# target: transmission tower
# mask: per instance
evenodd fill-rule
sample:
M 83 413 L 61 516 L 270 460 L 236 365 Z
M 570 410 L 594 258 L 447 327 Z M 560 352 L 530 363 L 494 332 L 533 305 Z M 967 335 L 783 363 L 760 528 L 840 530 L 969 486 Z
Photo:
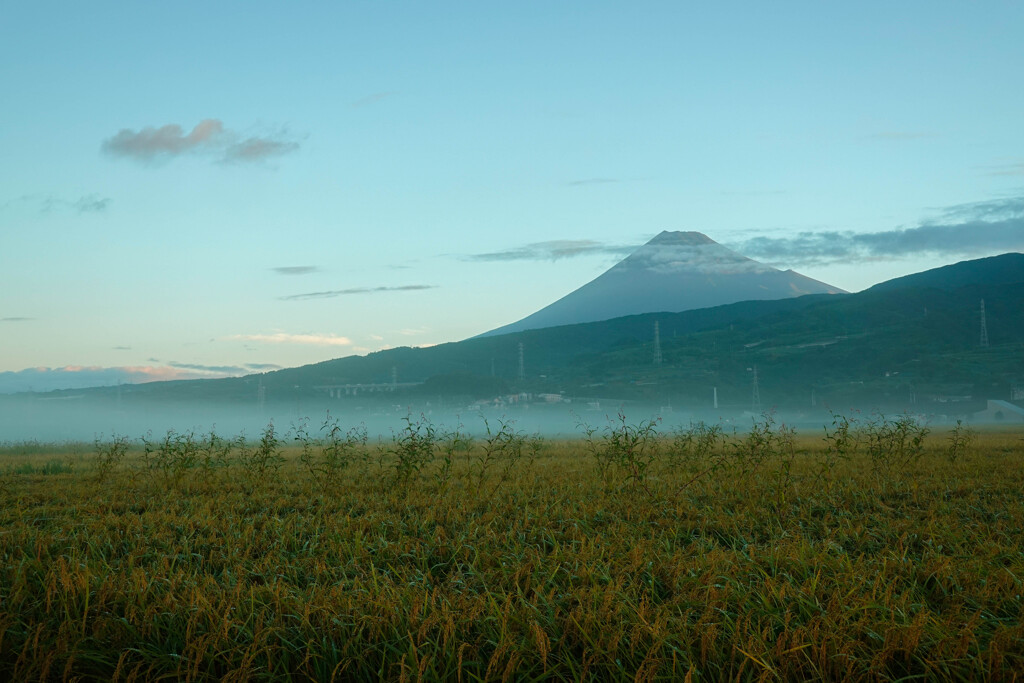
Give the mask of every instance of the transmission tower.
M 262 379 L 260 379 L 258 384 L 257 393 L 258 408 L 260 413 L 263 413 L 265 408 L 266 390 L 263 384 Z
M 761 410 L 761 404 L 759 394 L 758 375 L 756 365 L 753 368 L 752 404 L 753 412 L 757 413 Z
M 986 320 L 985 303 L 983 298 L 980 303 L 980 347 L 985 348 L 989 346 Z
M 392 366 L 391 371 L 391 379 L 392 391 L 396 390 L 397 384 L 397 366 Z
M 654 327 L 654 350 L 653 359 L 654 365 L 659 366 L 662 364 L 662 354 L 660 340 L 660 333 L 659 322 L 655 320 Z
M 524 351 L 523 343 L 519 341 L 518 346 L 518 370 L 517 377 L 519 381 L 523 381 L 525 378 Z

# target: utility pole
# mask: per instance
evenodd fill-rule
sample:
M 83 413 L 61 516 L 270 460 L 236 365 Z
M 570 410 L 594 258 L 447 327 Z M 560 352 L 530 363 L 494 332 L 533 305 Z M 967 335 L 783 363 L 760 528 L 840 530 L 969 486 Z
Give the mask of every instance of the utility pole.
M 518 370 L 517 377 L 519 381 L 523 381 L 525 378 L 524 351 L 523 343 L 519 341 L 518 346 Z
M 982 299 L 980 303 L 980 348 L 987 348 L 989 345 L 986 320 L 985 305 L 984 299 Z
M 660 334 L 659 321 L 654 321 L 654 350 L 653 361 L 655 366 L 660 366 L 663 361 L 660 340 Z
M 753 366 L 752 407 L 754 413 L 760 412 L 761 408 L 761 403 L 759 395 L 758 375 L 756 366 Z

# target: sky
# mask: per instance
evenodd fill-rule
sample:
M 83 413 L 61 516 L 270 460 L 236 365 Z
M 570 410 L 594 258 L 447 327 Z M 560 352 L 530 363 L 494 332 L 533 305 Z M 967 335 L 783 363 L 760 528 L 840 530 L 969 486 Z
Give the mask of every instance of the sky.
M 407 345 L 422 346 L 463 339 L 524 317 L 589 281 L 662 230 L 696 230 L 751 257 L 855 292 L 890 278 L 970 258 L 1024 249 L 1024 2 L 703 3 L 677 2 L 396 2 L 218 3 L 3 2 L 0 17 L 0 378 L 0 391 L 245 374 Z

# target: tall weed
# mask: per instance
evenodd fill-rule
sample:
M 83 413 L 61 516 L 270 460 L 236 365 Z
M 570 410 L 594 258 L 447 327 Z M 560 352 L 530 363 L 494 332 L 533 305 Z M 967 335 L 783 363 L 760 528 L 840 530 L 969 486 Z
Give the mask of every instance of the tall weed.
M 929 432 L 927 427 L 918 423 L 914 417 L 905 414 L 892 419 L 879 415 L 865 425 L 862 436 L 865 449 L 870 459 L 873 475 L 880 479 L 887 479 L 904 475 L 908 469 L 919 461 L 924 451 L 924 440 Z
M 947 457 L 950 463 L 954 464 L 965 459 L 969 454 L 978 438 L 978 433 L 967 426 L 963 424 L 961 420 L 957 420 L 955 427 L 951 431 L 948 440 L 948 445 L 946 451 Z
M 200 461 L 200 446 L 192 432 L 179 433 L 170 429 L 160 441 L 154 441 L 148 435 L 142 439 L 143 449 L 142 457 L 145 469 L 149 474 L 160 477 L 165 484 L 178 484 L 187 471 L 197 466 Z
M 264 429 L 258 442 L 250 444 L 242 434 L 235 441 L 235 449 L 237 453 L 237 461 L 242 468 L 246 482 L 251 490 L 264 484 L 271 475 L 275 475 L 284 463 L 282 455 L 282 442 L 278 436 L 272 421 Z
M 653 499 L 654 495 L 648 485 L 649 470 L 659 455 L 660 440 L 657 428 L 661 418 L 642 420 L 635 424 L 629 424 L 624 413 L 619 412 L 615 420 L 609 419 L 608 424 L 602 431 L 581 422 L 577 425 L 583 430 L 585 447 L 594 459 L 609 489 L 628 488 L 641 488 Z
M 102 435 L 94 441 L 96 457 L 96 477 L 98 481 L 104 481 L 111 477 L 118 469 L 123 461 L 131 445 L 131 440 L 126 436 L 111 435 L 111 441 L 103 441 Z
M 538 435 L 528 436 L 523 432 L 514 430 L 514 421 L 499 418 L 497 429 L 492 429 L 490 422 L 484 419 L 486 435 L 482 438 L 478 454 L 470 469 L 470 475 L 473 479 L 477 491 L 482 491 L 489 472 L 493 466 L 498 469 L 498 479 L 484 500 L 489 501 L 494 495 L 509 479 L 513 470 L 524 457 L 528 457 L 532 464 L 543 443 Z
M 340 425 L 337 419 L 328 414 L 319 431 L 320 437 L 312 437 L 309 433 L 305 421 L 296 428 L 295 439 L 302 444 L 300 460 L 318 484 L 326 491 L 338 485 L 343 474 L 356 464 L 366 464 L 368 457 L 367 445 L 368 439 L 367 431 L 364 425 L 355 426 L 346 431 Z

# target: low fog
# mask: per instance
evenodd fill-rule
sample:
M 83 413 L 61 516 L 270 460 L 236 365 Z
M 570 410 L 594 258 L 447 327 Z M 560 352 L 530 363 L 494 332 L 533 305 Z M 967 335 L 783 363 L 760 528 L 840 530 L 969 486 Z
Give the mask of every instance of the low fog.
M 347 402 L 307 401 L 268 403 L 262 407 L 231 402 L 120 402 L 115 399 L 101 401 L 55 393 L 0 396 L 0 443 L 39 442 L 49 443 L 105 441 L 120 435 L 136 440 L 149 434 L 161 436 L 170 430 L 203 434 L 213 430 L 221 437 L 256 437 L 272 422 L 280 437 L 288 437 L 293 428 L 304 421 L 314 436 L 329 416 L 345 429 L 364 424 L 370 437 L 387 439 L 404 426 L 403 419 L 409 416 L 416 420 L 425 415 L 434 425 L 478 436 L 485 433 L 487 420 L 493 428 L 500 419 L 512 423 L 517 431 L 552 439 L 582 437 L 585 424 L 600 430 L 624 416 L 629 425 L 653 419 L 658 421 L 658 432 L 665 434 L 699 421 L 722 424 L 729 430 L 745 431 L 765 413 L 770 413 L 776 423 L 784 423 L 805 432 L 818 432 L 833 420 L 828 405 L 799 410 L 773 410 L 769 405 L 756 413 L 750 406 L 726 406 L 689 409 L 685 407 L 605 400 L 554 404 L 537 403 L 481 408 L 444 402 L 388 403 L 384 402 L 356 405 Z M 969 424 L 1010 423 L 1015 417 L 981 412 L 986 406 L 983 401 L 943 413 L 902 409 L 889 405 L 885 411 L 867 407 L 832 409 L 836 413 L 867 420 L 875 412 L 887 415 L 908 414 L 936 428 L 954 423 L 959 419 Z

